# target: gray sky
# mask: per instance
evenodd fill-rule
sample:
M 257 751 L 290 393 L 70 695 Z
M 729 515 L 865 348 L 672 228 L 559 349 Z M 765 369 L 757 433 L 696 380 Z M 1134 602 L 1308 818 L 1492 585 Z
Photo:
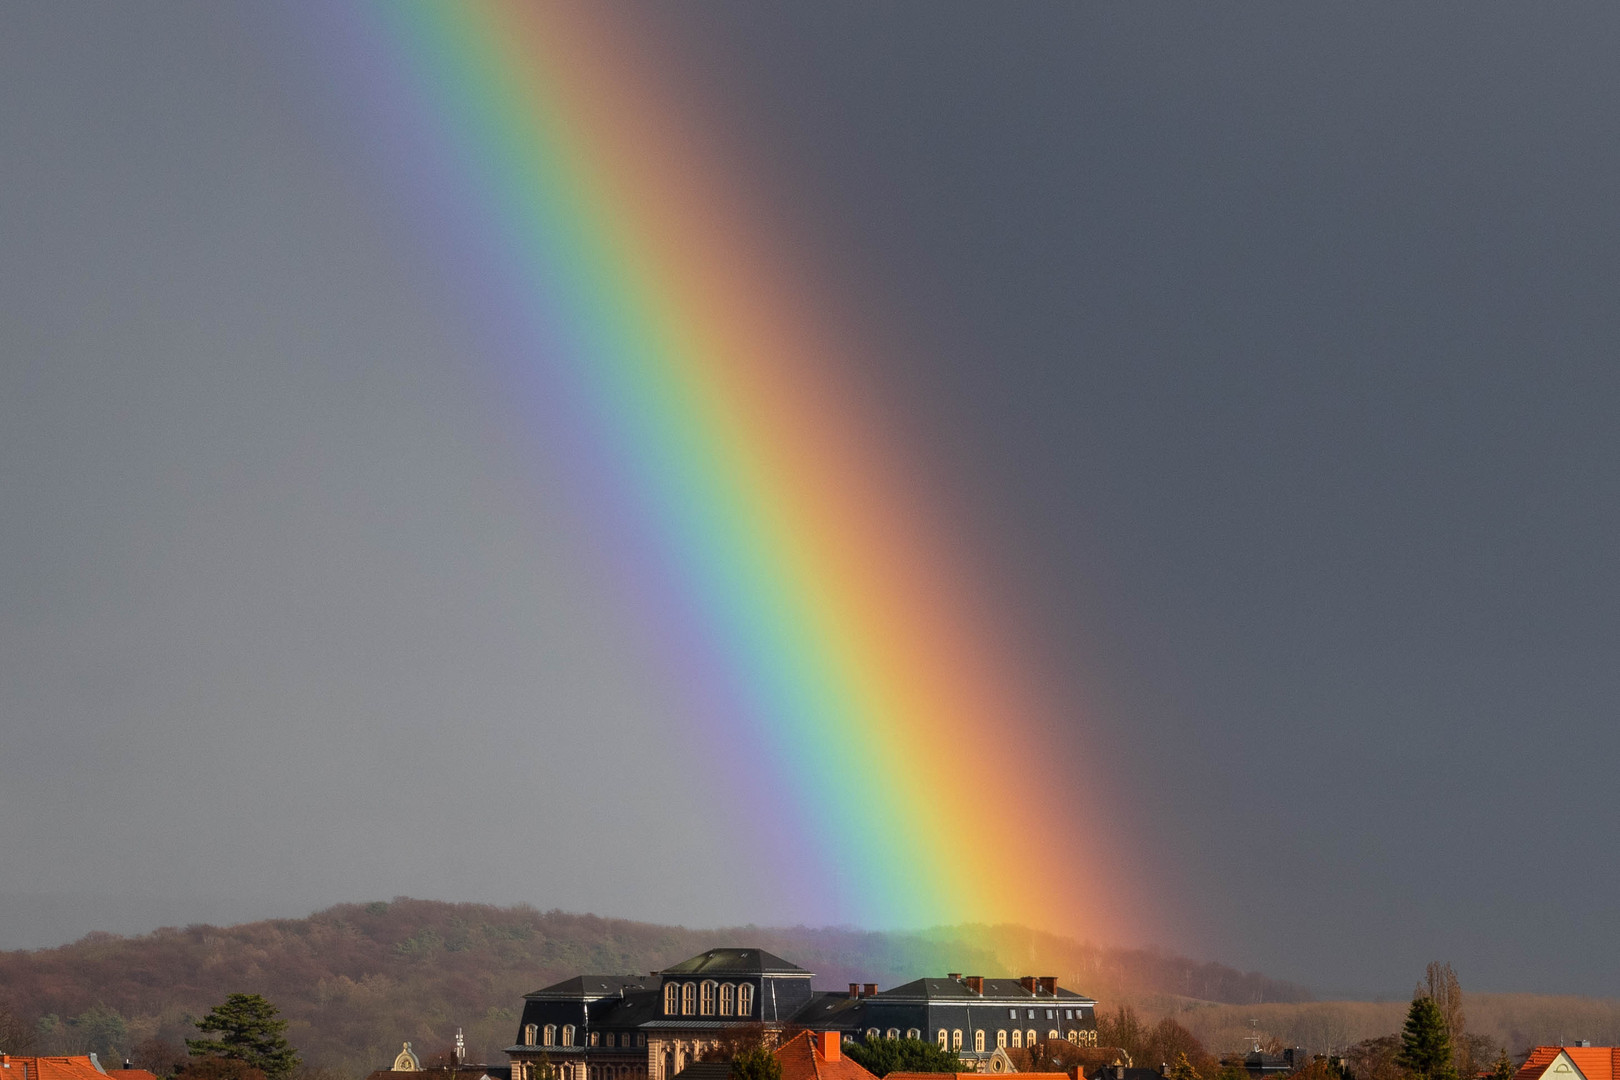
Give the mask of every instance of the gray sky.
M 636 17 L 705 93 L 807 232 L 854 319 L 883 331 L 874 383 L 955 478 L 989 553 L 1104 720 L 1099 773 L 1076 779 L 1119 806 L 1182 918 L 1163 943 L 1332 991 L 1401 994 L 1429 959 L 1450 959 L 1469 988 L 1620 993 L 1614 774 L 1620 689 L 1618 171 L 1620 16 L 1607 6 L 746 5 L 644 10 Z M 310 119 L 296 46 L 222 7 L 40 4 L 12 9 L 0 46 L 0 945 L 48 944 L 93 929 L 279 914 L 391 894 L 515 901 L 698 924 L 817 918 L 769 896 L 723 836 L 669 827 L 673 811 L 698 814 L 700 756 L 663 723 L 659 700 L 574 552 L 561 496 L 495 383 L 417 303 L 418 271 L 394 244 L 357 170 Z

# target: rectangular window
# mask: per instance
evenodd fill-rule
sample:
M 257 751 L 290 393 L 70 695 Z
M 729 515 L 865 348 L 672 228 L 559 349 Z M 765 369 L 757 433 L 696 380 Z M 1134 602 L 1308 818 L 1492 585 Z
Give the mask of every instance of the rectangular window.
M 1009 1019 L 1018 1019 L 1018 1011 L 1015 1009 L 1009 1009 Z
M 1073 1009 L 1065 1009 L 1065 1019 L 1073 1019 Z
M 1046 1012 L 1046 1019 L 1050 1020 L 1054 1018 L 1054 1011 L 1049 1008 Z

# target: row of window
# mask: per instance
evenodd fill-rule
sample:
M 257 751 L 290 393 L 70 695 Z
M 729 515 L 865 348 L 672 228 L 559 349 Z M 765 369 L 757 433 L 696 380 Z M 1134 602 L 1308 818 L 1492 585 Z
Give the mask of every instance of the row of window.
M 558 1042 L 558 1026 L 549 1024 L 542 1029 L 533 1023 L 524 1026 L 523 1043 L 527 1046 L 541 1045 L 546 1046 L 575 1046 L 576 1029 L 574 1025 L 563 1025 L 560 1032 L 561 1038 Z M 592 1031 L 587 1038 L 587 1045 L 594 1047 L 600 1046 L 611 1047 L 621 1046 L 626 1048 L 646 1046 L 646 1034 L 640 1034 Z
M 1064 1019 L 1069 1020 L 1075 1019 L 1077 1010 L 1070 1008 L 1062 1010 Z M 1044 1010 L 1046 1020 L 1056 1020 L 1058 1010 L 1050 1008 Z M 1019 1008 L 1009 1008 L 1009 1019 L 1019 1020 Z M 1036 1019 L 1038 1009 L 1031 1008 L 1026 1010 L 1028 1020 Z
M 1039 1038 L 1036 1029 L 1023 1030 L 1015 1029 L 1010 1032 L 1003 1030 L 996 1031 L 996 1044 L 998 1048 L 1021 1048 L 1026 1045 L 1034 1047 L 1038 1044 Z M 1078 1045 L 1096 1045 L 1096 1032 L 1070 1028 L 1064 1035 L 1055 1029 L 1048 1030 L 1046 1038 L 1050 1040 L 1064 1039 Z M 950 1031 L 938 1029 L 936 1039 L 941 1049 L 960 1050 L 964 1049 L 964 1032 L 959 1029 Z M 986 1049 L 986 1032 L 982 1029 L 973 1031 L 973 1051 L 983 1053 Z M 890 1028 L 885 1036 L 892 1039 L 899 1037 L 898 1029 Z M 867 1029 L 867 1039 L 877 1038 L 879 1033 L 877 1029 Z M 917 1038 L 919 1034 L 916 1029 L 909 1029 L 906 1038 Z
M 552 1067 L 557 1080 L 639 1080 L 647 1075 L 646 1065 L 600 1065 L 594 1064 L 587 1066 L 583 1063 L 566 1063 Z M 541 1080 L 543 1069 L 538 1063 L 527 1063 L 519 1066 L 518 1073 L 520 1080 Z
M 713 1015 L 746 1017 L 752 1014 L 754 987 L 750 984 L 717 983 L 711 980 L 706 980 L 701 983 L 666 983 L 664 989 L 664 1015 Z

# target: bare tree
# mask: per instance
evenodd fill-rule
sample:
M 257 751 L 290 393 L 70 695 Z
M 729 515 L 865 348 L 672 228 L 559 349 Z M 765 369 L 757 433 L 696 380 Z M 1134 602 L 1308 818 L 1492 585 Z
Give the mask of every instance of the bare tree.
M 1426 996 L 1433 1000 L 1441 1013 L 1454 1051 L 1454 1063 L 1460 1077 L 1472 1078 L 1476 1071 L 1472 1051 L 1473 1045 L 1465 1036 L 1465 1020 L 1462 995 L 1458 978 L 1450 964 L 1433 961 L 1427 965 L 1424 982 L 1417 987 L 1414 996 Z

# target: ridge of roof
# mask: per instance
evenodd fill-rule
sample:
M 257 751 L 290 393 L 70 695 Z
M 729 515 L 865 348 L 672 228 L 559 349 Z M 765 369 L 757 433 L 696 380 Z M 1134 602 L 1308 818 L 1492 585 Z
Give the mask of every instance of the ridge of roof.
M 716 974 L 730 973 L 739 974 L 776 974 L 809 976 L 814 974 L 795 964 L 767 951 L 756 948 L 716 948 L 696 955 L 662 970 L 659 975 Z
M 835 1060 L 827 1060 L 817 1047 L 812 1032 L 803 1031 L 775 1049 L 774 1054 L 782 1068 L 782 1080 L 877 1080 L 877 1077 L 852 1059 L 842 1054 Z
M 635 989 L 648 989 L 652 979 L 648 976 L 613 974 L 580 974 L 523 995 L 528 999 L 543 995 L 564 994 L 571 996 L 595 994 L 605 996 Z

